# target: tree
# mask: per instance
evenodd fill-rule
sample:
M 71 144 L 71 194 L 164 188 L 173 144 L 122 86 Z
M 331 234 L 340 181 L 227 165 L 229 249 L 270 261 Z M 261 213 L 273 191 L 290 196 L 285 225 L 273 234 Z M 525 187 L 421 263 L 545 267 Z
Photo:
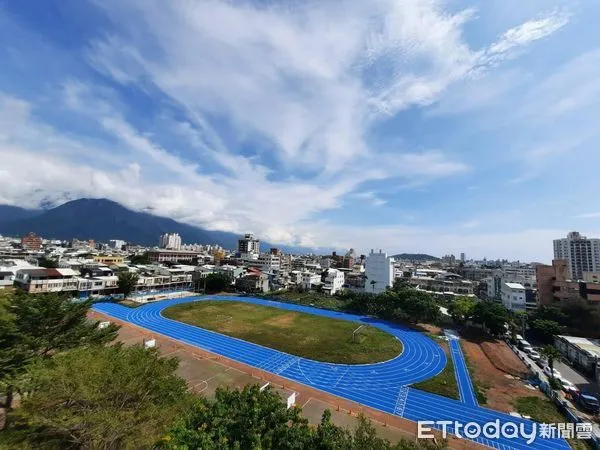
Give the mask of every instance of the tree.
M 482 325 L 491 334 L 496 336 L 502 334 L 505 330 L 505 324 L 510 320 L 510 316 L 508 310 L 500 304 L 481 301 L 476 303 L 473 310 L 473 321 Z
M 139 265 L 143 265 L 150 264 L 150 260 L 147 252 L 137 255 L 133 255 L 129 257 L 129 260 L 131 264 Z
M 543 342 L 549 344 L 553 342 L 554 336 L 562 333 L 565 327 L 556 322 L 551 320 L 541 319 L 535 319 L 531 324 L 531 329 L 534 334 Z
M 469 297 L 459 297 L 450 303 L 448 310 L 453 320 L 456 324 L 461 326 L 465 325 L 467 321 L 471 319 L 473 315 L 476 303 L 476 301 Z
M 377 284 L 377 281 L 375 280 L 371 280 L 370 283 L 372 287 L 373 293 L 375 289 L 375 285 Z
M 215 293 L 227 290 L 227 288 L 231 286 L 231 278 L 228 274 L 224 273 L 211 273 L 206 276 L 205 281 L 205 293 Z
M 341 449 L 356 450 L 399 450 L 440 449 L 445 448 L 445 441 L 440 446 L 426 442 L 413 442 L 402 440 L 396 445 L 376 436 L 376 430 L 369 420 L 359 415 L 359 422 L 353 433 L 332 423 L 330 410 L 326 410 L 323 414 L 320 424 L 315 428 L 310 427 L 307 420 L 301 416 L 299 407 L 287 409 L 277 394 L 269 388 L 261 391 L 258 385 L 244 387 L 242 391 L 223 389 L 217 389 L 215 400 L 199 399 L 194 408 L 193 412 L 173 426 L 156 446 L 161 449 L 214 449 L 218 450 L 233 449 L 304 449 L 327 450 Z
M 248 385 L 242 391 L 217 388 L 214 401 L 202 398 L 198 402 L 193 412 L 173 427 L 159 443 L 159 448 L 170 449 L 192 448 L 197 449 L 298 449 L 305 448 L 311 437 L 311 432 L 307 420 L 300 415 L 300 409 L 295 407 L 287 409 L 277 394 L 269 388 L 261 391 L 257 385 Z
M 18 375 L 22 373 L 28 363 L 37 358 L 47 358 L 58 352 L 81 346 L 104 344 L 113 340 L 116 336 L 118 327 L 113 325 L 103 329 L 98 328 L 98 322 L 87 320 L 87 313 L 90 306 L 90 302 L 74 302 L 57 294 L 41 294 L 33 295 L 17 290 L 4 299 L 0 312 L 2 319 L 0 329 L 0 359 L 7 362 L 0 370 L 0 379 L 8 393 L 6 402 L 9 408 L 14 383 Z M 1 311 L 4 307 L 6 314 Z
M 554 373 L 554 361 L 560 358 L 561 356 L 560 352 L 552 345 L 546 345 L 540 350 L 541 355 L 545 357 L 548 362 L 548 366 L 550 370 L 550 377 L 553 382 L 555 380 Z
M 124 296 L 125 299 L 133 292 L 138 283 L 139 277 L 136 273 L 127 271 L 125 272 L 120 272 L 118 275 L 118 279 L 117 283 L 119 290 Z
M 38 264 L 40 267 L 49 268 L 56 268 L 58 267 L 58 263 L 56 260 L 42 256 L 42 257 L 38 259 Z
M 176 358 L 159 358 L 156 350 L 147 350 L 140 346 L 126 347 L 118 345 L 81 348 L 62 353 L 50 359 L 40 360 L 30 367 L 24 388 L 31 393 L 25 397 L 21 407 L 14 411 L 15 425 L 27 429 L 27 440 L 34 446 L 43 444 L 44 448 L 97 448 L 110 449 L 133 448 L 149 448 L 165 432 L 172 421 L 188 408 L 192 400 L 186 390 L 186 382 L 174 374 L 178 364 Z

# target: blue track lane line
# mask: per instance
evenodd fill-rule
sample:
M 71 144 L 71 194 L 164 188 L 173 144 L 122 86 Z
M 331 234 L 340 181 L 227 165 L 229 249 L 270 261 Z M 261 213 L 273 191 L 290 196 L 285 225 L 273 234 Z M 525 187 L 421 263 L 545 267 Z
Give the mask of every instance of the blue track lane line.
M 449 345 L 454 365 L 455 374 L 459 390 L 460 400 L 464 403 L 475 406 L 478 406 L 476 395 L 461 347 L 458 339 L 449 339 Z
M 417 390 L 407 386 L 440 374 L 447 362 L 445 352 L 438 344 L 424 334 L 406 327 L 374 318 L 249 297 L 220 296 L 216 297 L 193 297 L 155 302 L 134 309 L 111 303 L 98 303 L 92 306 L 94 310 L 193 346 L 198 347 L 236 361 L 277 374 L 283 377 L 349 400 L 414 421 L 425 420 L 457 420 L 464 424 L 472 421 L 480 424 L 497 419 L 501 421 L 523 422 L 532 427 L 533 422 L 514 418 L 506 414 Z M 397 337 L 403 344 L 403 351 L 398 357 L 381 363 L 358 365 L 333 364 L 310 360 L 207 330 L 165 318 L 160 314 L 163 309 L 178 304 L 205 300 L 238 301 L 356 322 L 376 327 Z M 528 446 L 522 438 L 486 440 L 482 438 L 476 441 L 493 448 L 518 450 L 526 448 L 546 450 L 570 448 L 564 439 L 538 439 Z

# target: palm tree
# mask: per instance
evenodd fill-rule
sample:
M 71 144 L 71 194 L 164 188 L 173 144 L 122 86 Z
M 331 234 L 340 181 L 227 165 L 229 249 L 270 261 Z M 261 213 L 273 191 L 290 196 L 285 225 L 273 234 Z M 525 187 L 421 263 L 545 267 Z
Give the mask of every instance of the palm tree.
M 377 282 L 376 280 L 371 280 L 370 283 L 372 287 L 373 292 L 375 288 L 375 286 Z
M 552 345 L 545 345 L 540 352 L 546 358 L 548 362 L 548 366 L 550 370 L 550 376 L 553 381 L 554 379 L 554 360 L 561 358 L 561 353 Z

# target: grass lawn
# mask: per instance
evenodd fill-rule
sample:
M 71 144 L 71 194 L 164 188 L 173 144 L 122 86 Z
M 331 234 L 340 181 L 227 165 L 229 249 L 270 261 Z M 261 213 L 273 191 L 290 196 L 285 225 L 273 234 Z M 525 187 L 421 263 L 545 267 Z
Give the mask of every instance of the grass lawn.
M 439 344 L 443 347 L 447 357 L 447 365 L 441 373 L 434 377 L 411 386 L 415 388 L 424 391 L 444 396 L 450 398 L 458 400 L 460 399 L 458 387 L 455 376 L 453 362 L 449 352 L 448 344 L 445 342 Z
M 307 306 L 312 306 L 324 309 L 339 311 L 345 310 L 348 302 L 335 296 L 331 296 L 312 291 L 305 292 L 281 291 L 267 294 L 268 295 L 258 296 L 283 302 L 299 304 Z
M 356 341 L 352 341 L 352 333 L 359 325 L 354 322 L 329 318 L 275 308 L 250 304 L 243 302 L 221 301 L 204 301 L 177 305 L 165 309 L 162 313 L 165 317 L 238 338 L 288 353 L 319 361 L 350 364 L 361 364 L 379 362 L 394 358 L 402 352 L 402 343 L 391 335 L 373 327 L 364 327 L 358 335 Z

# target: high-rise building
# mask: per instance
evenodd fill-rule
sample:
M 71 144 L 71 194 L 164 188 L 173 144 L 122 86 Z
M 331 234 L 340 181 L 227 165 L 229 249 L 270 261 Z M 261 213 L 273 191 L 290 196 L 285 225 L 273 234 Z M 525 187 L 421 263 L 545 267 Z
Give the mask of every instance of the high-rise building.
M 260 240 L 256 238 L 253 234 L 247 232 L 244 237 L 238 240 L 238 252 L 242 255 L 258 255 L 260 252 Z
M 600 239 L 589 239 L 577 232 L 570 232 L 566 238 L 558 239 L 554 240 L 554 259 L 562 259 L 567 260 L 568 264 L 569 274 L 571 280 L 583 280 L 584 272 L 595 272 L 600 271 Z
M 38 236 L 35 233 L 31 232 L 21 238 L 21 244 L 24 249 L 32 251 L 40 251 L 42 244 L 42 238 Z
M 460 255 L 460 259 L 462 263 L 463 261 L 463 264 L 466 260 L 466 256 L 464 252 L 463 251 Z
M 172 250 L 181 250 L 181 244 L 182 240 L 178 233 L 165 233 L 160 236 L 159 245 L 160 248 Z
M 365 273 L 366 277 L 365 286 L 365 292 L 374 293 L 380 293 L 385 291 L 387 287 L 391 287 L 393 283 L 394 269 L 393 264 L 394 260 L 385 253 L 380 250 L 376 254 L 372 249 L 365 261 Z

